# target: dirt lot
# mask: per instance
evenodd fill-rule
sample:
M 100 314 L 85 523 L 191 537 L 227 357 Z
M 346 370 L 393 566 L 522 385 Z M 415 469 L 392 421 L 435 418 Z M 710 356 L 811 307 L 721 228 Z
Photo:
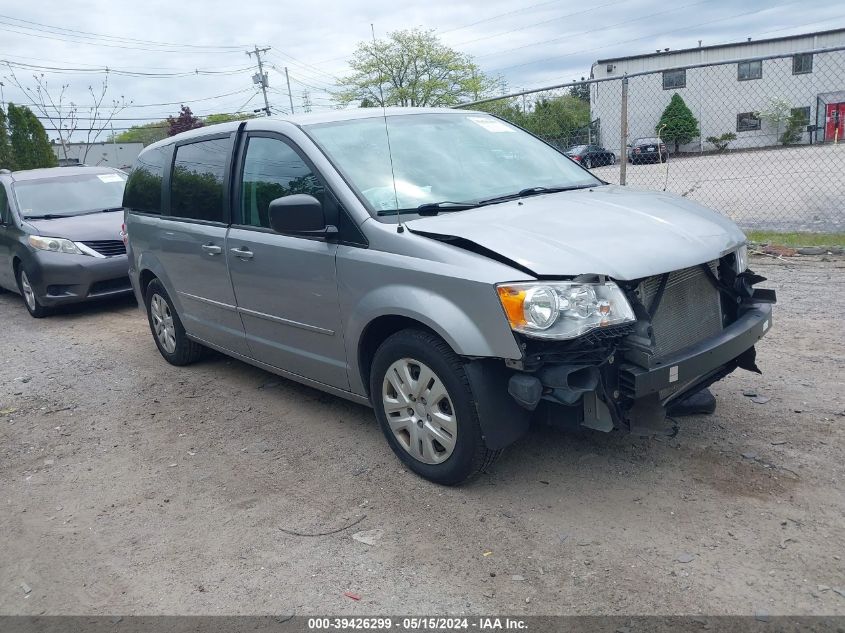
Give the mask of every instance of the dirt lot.
M 467 486 L 447 490 L 408 474 L 390 452 L 369 411 L 218 355 L 183 370 L 161 360 L 141 313 L 129 302 L 74 309 L 46 320 L 32 321 L 15 295 L 0 295 L 3 340 L 0 367 L 0 504 L 0 614 L 428 613 L 599 614 L 845 614 L 845 261 L 783 261 L 769 258 L 752 262 L 780 293 L 774 327 L 759 348 L 763 377 L 740 372 L 717 385 L 718 414 L 682 419 L 676 438 L 659 440 L 592 432 L 564 434 L 540 428 L 508 451 L 489 473 Z M 384 530 L 373 546 L 352 539 L 359 530 Z M 771 400 L 758 404 L 742 394 L 749 389 Z
M 764 150 L 731 152 L 698 156 L 670 156 L 668 164 L 627 165 L 627 182 L 629 186 L 650 189 L 663 189 L 686 196 L 711 208 L 720 210 L 744 228 L 785 231 L 807 231 L 838 232 L 845 231 L 845 215 L 842 211 L 842 200 L 845 195 L 845 179 L 841 175 L 845 160 L 845 144 L 794 146 Z M 610 182 L 619 183 L 619 164 L 592 170 L 600 177 Z

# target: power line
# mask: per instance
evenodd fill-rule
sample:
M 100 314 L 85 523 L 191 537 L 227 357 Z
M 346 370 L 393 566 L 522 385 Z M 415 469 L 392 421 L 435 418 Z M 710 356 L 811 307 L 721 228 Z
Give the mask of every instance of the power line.
M 518 13 L 542 6 L 553 4 L 558 4 L 560 0 L 552 0 L 540 3 L 502 13 L 457 27 L 445 30 L 440 32 L 441 35 L 452 32 L 465 29 L 476 25 L 510 15 Z
M 183 99 L 179 101 L 143 104 L 136 104 L 132 103 L 127 105 L 126 108 L 135 108 L 158 107 L 189 104 L 196 102 L 213 100 L 230 96 L 242 94 L 252 90 L 252 88 L 246 88 L 240 90 L 213 96 Z M 55 106 L 46 105 L 49 107 L 55 109 Z
M 5 59 L 0 59 L 0 63 L 6 64 L 7 66 L 24 70 L 45 72 L 68 73 L 99 74 L 104 73 L 131 77 L 174 78 L 201 75 L 232 75 L 241 73 L 251 70 L 251 66 L 234 69 L 215 70 L 195 69 L 191 71 L 184 71 L 168 73 L 154 73 L 134 71 L 107 67 L 93 68 L 61 67 L 45 66 L 12 61 Z
M 124 48 L 136 50 L 170 52 L 195 53 L 232 53 L 241 50 L 241 46 L 180 44 L 114 36 L 58 27 L 4 15 L 0 15 L 0 23 L 12 28 L 1 29 L 24 35 L 74 43 L 115 48 Z M 133 44 L 143 44 L 146 46 L 137 46 Z M 44 35 L 35 35 L 39 33 Z

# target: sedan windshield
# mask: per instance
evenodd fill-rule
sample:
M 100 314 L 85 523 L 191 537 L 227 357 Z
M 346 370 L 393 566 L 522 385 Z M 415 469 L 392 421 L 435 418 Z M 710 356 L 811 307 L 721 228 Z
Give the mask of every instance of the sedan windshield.
M 123 174 L 113 172 L 98 174 L 90 173 L 20 181 L 13 183 L 14 191 L 21 214 L 27 218 L 72 216 L 121 207 L 126 178 Z
M 456 112 L 415 114 L 360 119 L 309 125 L 305 129 L 373 211 L 381 215 L 398 211 L 416 212 L 419 206 L 440 204 L 440 211 L 459 210 L 472 203 L 515 194 L 530 189 L 535 191 L 584 187 L 599 185 L 600 181 L 559 152 L 535 137 L 499 119 L 485 114 Z

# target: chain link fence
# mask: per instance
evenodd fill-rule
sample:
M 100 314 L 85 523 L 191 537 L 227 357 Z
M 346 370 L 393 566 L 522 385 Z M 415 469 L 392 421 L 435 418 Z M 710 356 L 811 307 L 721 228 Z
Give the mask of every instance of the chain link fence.
M 689 66 L 579 82 L 489 99 L 461 106 L 491 112 L 520 126 L 567 152 L 607 182 L 641 188 L 668 191 L 687 197 L 728 215 L 744 229 L 783 231 L 845 232 L 845 47 Z

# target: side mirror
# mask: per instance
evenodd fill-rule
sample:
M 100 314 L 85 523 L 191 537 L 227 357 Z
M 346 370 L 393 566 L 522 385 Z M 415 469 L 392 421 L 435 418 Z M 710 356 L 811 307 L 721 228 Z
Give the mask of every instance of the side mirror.
M 332 225 L 327 225 L 321 203 L 313 196 L 306 194 L 295 194 L 274 199 L 269 206 L 269 219 L 270 227 L 277 233 L 294 236 L 324 239 L 337 233 L 337 228 Z

